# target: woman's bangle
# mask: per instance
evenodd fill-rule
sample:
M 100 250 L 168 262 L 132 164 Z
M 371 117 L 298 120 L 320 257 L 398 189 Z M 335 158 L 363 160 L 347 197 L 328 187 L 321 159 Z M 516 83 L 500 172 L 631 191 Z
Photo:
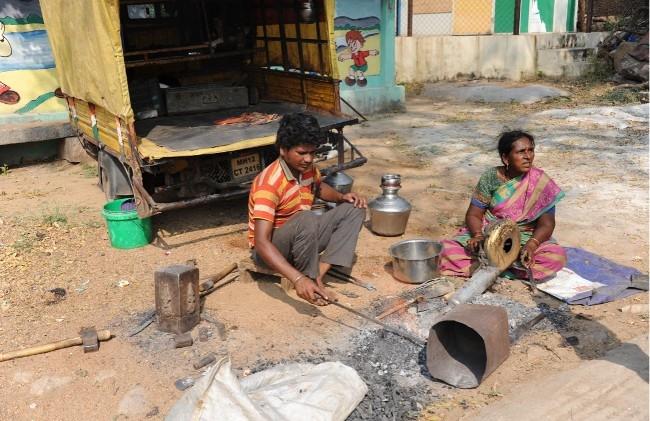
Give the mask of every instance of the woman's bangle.
M 305 277 L 305 275 L 301 273 L 300 275 L 295 278 L 292 282 L 294 286 L 295 286 L 297 282 L 301 279 Z
M 539 247 L 541 243 L 540 242 L 540 241 L 536 239 L 537 238 L 531 236 L 529 240 L 530 241 L 534 241 L 537 245 Z
M 484 237 L 483 233 L 482 232 L 478 232 L 476 233 L 472 233 L 471 236 L 473 238 Z

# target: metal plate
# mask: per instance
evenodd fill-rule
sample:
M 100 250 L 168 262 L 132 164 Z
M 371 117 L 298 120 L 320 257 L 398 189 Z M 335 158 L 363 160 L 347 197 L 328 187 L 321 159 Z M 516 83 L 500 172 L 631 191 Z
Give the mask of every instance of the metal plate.
M 253 153 L 234 158 L 231 161 L 232 175 L 234 179 L 239 179 L 246 178 L 252 175 L 256 174 L 262 170 L 262 166 L 260 156 L 258 153 Z

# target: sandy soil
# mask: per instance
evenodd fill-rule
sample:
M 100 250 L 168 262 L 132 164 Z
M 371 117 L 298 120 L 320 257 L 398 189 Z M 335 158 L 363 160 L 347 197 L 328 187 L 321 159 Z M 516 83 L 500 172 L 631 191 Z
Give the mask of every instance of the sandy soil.
M 247 255 L 245 201 L 237 201 L 172 212 L 153 219 L 160 241 L 135 251 L 111 249 L 100 212 L 104 199 L 90 168 L 58 162 L 13 169 L 0 178 L 0 350 L 4 351 L 75 336 L 81 326 L 109 327 L 118 336 L 102 345 L 98 353 L 88 354 L 73 348 L 0 364 L 0 381 L 5 392 L 0 397 L 0 419 L 78 419 L 80 414 L 93 419 L 161 419 L 182 392 L 173 387 L 175 379 L 197 375 L 190 362 L 209 351 L 230 355 L 239 374 L 258 365 L 341 345 L 365 323 L 333 307 L 314 308 L 271 283 L 231 284 L 209 296 L 204 307 L 219 323 L 201 323 L 213 336 L 191 348 L 174 349 L 170 338 L 151 327 L 132 339 L 124 336 L 154 304 L 153 273 L 157 268 L 196 259 L 202 278 Z M 435 239 L 451 235 L 461 224 L 471 190 L 482 170 L 498 163 L 494 140 L 503 127 L 525 127 L 538 137 L 537 165 L 545 169 L 567 192 L 567 199 L 558 207 L 556 236 L 562 244 L 585 248 L 622 264 L 648 272 L 648 163 L 647 122 L 632 122 L 623 130 L 572 120 L 546 118 L 536 114 L 546 109 L 572 109 L 579 103 L 594 103 L 593 94 L 575 87 L 576 99 L 531 106 L 434 103 L 421 95 L 408 100 L 407 112 L 378 116 L 345 132 L 370 160 L 365 167 L 348 172 L 355 180 L 355 189 L 371 198 L 377 195 L 380 176 L 389 171 L 403 175 L 403 194 L 415 207 L 404 238 L 426 237 Z M 533 332 L 513 347 L 511 357 L 478 389 L 466 391 L 451 390 L 422 412 L 422 420 L 457 419 L 510 393 L 524 380 L 571 368 L 584 359 L 597 358 L 618 344 L 648 331 L 648 314 L 621 313 L 617 309 L 630 303 L 648 303 L 648 294 L 639 294 L 627 299 L 591 308 L 572 307 L 574 316 L 564 332 Z M 380 238 L 362 229 L 354 274 L 377 285 L 377 294 L 348 285 L 332 282 L 334 292 L 355 292 L 359 297 L 343 299 L 356 308 L 365 308 L 380 297 L 389 297 L 410 287 L 393 280 L 387 270 L 387 248 L 400 238 Z M 496 286 L 495 291 L 526 304 L 536 305 L 526 288 L 516 281 Z M 64 287 L 67 298 L 57 301 L 48 290 Z M 566 336 L 578 336 L 580 346 L 567 346 Z M 128 286 L 117 286 L 120 280 L 128 280 Z

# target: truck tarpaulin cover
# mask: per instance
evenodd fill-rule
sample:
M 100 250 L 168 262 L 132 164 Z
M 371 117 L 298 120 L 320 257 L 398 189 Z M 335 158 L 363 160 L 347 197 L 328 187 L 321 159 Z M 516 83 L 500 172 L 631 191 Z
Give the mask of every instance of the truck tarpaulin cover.
M 131 108 L 120 34 L 119 0 L 40 0 L 41 8 L 56 64 L 57 74 L 63 93 L 93 103 L 128 121 L 132 121 L 133 113 Z

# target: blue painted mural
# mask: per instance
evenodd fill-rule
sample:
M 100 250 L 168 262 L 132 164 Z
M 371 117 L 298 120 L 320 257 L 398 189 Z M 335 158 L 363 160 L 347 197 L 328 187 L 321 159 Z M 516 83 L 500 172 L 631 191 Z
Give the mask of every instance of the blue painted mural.
M 40 9 L 39 0 L 0 0 L 0 114 L 55 113 L 66 113 L 66 107 L 60 91 L 55 73 L 55 65 Z

